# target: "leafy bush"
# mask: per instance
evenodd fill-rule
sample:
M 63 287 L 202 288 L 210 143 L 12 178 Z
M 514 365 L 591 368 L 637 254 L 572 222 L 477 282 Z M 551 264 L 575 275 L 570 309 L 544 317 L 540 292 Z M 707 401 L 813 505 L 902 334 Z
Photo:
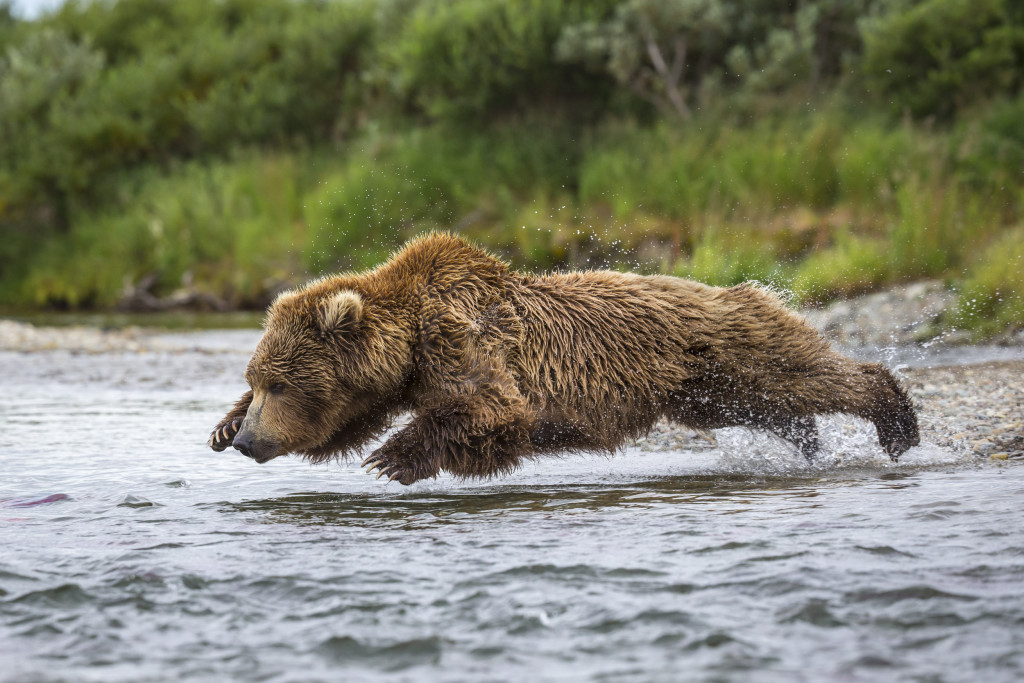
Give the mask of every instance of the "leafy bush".
M 1020 196 L 1015 196 L 1020 184 L 1021 171 L 1024 167 L 1024 94 L 1014 99 L 997 101 L 988 109 L 964 120 L 952 137 L 951 143 L 955 153 L 959 175 L 974 189 L 993 192 L 993 202 L 1006 204 L 1008 209 L 1019 211 Z
M 298 270 L 303 235 L 300 200 L 303 195 L 301 161 L 291 156 L 245 156 L 229 163 L 189 163 L 170 175 L 151 173 L 123 185 L 123 203 L 100 211 L 88 210 L 74 216 L 74 230 L 69 234 L 49 241 L 34 253 L 28 271 L 12 303 L 79 307 L 113 305 L 126 285 L 149 275 L 157 275 L 156 294 L 167 294 L 191 280 L 203 288 L 223 296 L 237 304 L 262 303 L 274 285 L 304 276 Z
M 619 5 L 613 18 L 603 23 L 592 21 L 565 27 L 557 47 L 561 61 L 578 61 L 601 64 L 619 84 L 655 105 L 664 113 L 686 119 L 692 118 L 692 92 L 701 75 L 692 66 L 691 62 L 698 62 L 720 43 L 727 30 L 730 17 L 725 3 L 708 0 L 677 0 L 666 2 L 654 2 L 650 0 L 630 0 Z
M 569 101 L 587 96 L 601 100 L 604 80 L 557 62 L 554 57 L 554 46 L 564 26 L 603 16 L 613 3 L 608 0 L 597 2 L 582 0 L 424 0 L 414 5 L 399 34 L 385 52 L 396 88 L 417 107 L 434 117 L 463 119 L 498 115 L 527 106 Z
M 865 49 L 862 68 L 869 81 L 898 113 L 908 109 L 915 116 L 948 116 L 981 98 L 1016 91 L 1024 82 L 1020 66 L 1024 60 L 1024 13 L 1013 0 L 926 0 L 903 11 L 897 11 L 866 23 L 864 31 Z
M 526 205 L 550 195 L 548 188 L 570 185 L 575 177 L 576 146 L 557 124 L 542 129 L 531 121 L 496 125 L 485 133 L 467 131 L 442 125 L 421 129 L 386 140 L 370 140 L 361 150 L 353 150 L 342 169 L 327 176 L 308 202 L 305 214 L 311 233 L 306 253 L 308 266 L 314 271 L 372 266 L 407 237 L 432 227 L 454 227 L 472 236 L 481 236 L 488 245 L 522 253 L 533 250 L 531 240 L 524 240 L 512 227 L 537 222 L 523 215 Z
M 842 231 L 837 236 L 836 244 L 829 248 L 813 252 L 797 266 L 792 278 L 791 289 L 796 300 L 805 303 L 823 303 L 838 297 L 859 294 L 879 286 L 890 278 L 889 261 L 886 242 L 877 239 L 858 237 Z
M 664 115 L 689 121 L 695 109 L 712 107 L 724 92 L 749 92 L 781 91 L 805 84 L 812 86 L 838 78 L 860 55 L 861 43 L 857 23 L 860 18 L 887 4 L 885 0 L 815 0 L 797 3 L 766 0 L 735 2 L 724 0 L 626 0 L 617 4 L 614 14 L 604 21 L 592 20 L 565 27 L 557 45 L 558 59 L 608 73 L 623 89 L 651 103 Z
M 105 198 L 105 179 L 113 172 L 143 163 L 226 151 L 243 144 L 272 144 L 329 138 L 337 125 L 359 101 L 353 82 L 361 55 L 372 34 L 372 13 L 362 4 L 280 0 L 236 0 L 214 3 L 197 0 L 125 0 L 115 3 L 70 3 L 10 47 L 0 64 L 0 177 L 10 180 L 0 190 L 0 204 L 15 206 L 43 202 L 65 220 L 71 203 Z
M 725 231 L 715 226 L 707 226 L 699 237 L 689 258 L 679 263 L 674 270 L 675 274 L 697 280 L 713 286 L 730 286 L 753 280 L 768 284 L 778 284 L 787 280 L 785 269 L 780 265 L 773 245 L 763 237 L 746 230 Z
M 968 270 L 957 305 L 952 314 L 950 323 L 953 327 L 971 330 L 981 337 L 1000 333 L 1004 331 L 1024 328 L 1024 280 L 1021 276 L 1024 271 L 1024 229 L 1018 228 L 1004 234 L 979 256 Z
M 918 160 L 899 154 L 921 143 L 903 139 L 879 121 L 846 122 L 841 114 L 808 117 L 792 113 L 784 117 L 765 117 L 748 127 L 723 125 L 708 115 L 697 127 L 680 127 L 664 123 L 651 128 L 632 126 L 611 126 L 604 130 L 585 158 L 580 177 L 580 196 L 583 203 L 607 203 L 615 215 L 623 218 L 639 209 L 678 218 L 692 218 L 709 212 L 726 218 L 738 216 L 751 219 L 800 205 L 822 209 L 858 199 L 874 207 L 887 198 L 878 189 L 892 182 L 901 167 Z
M 62 221 L 66 219 L 66 206 L 58 201 L 65 193 L 79 188 L 90 169 L 82 163 L 90 161 L 78 158 L 60 128 L 61 123 L 70 117 L 77 98 L 93 89 L 100 79 L 104 65 L 104 56 L 87 43 L 76 43 L 59 31 L 49 29 L 31 33 L 20 45 L 10 47 L 0 61 L 0 181 L 0 221 L 4 216 L 4 206 L 21 201 L 28 204 L 50 202 Z

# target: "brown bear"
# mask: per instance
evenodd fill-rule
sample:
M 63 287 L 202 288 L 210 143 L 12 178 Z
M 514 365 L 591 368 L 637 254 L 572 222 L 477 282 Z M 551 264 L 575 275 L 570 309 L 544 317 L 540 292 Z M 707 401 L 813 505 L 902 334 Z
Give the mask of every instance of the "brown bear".
M 819 334 L 771 293 L 750 284 L 721 289 L 674 277 L 598 271 L 537 275 L 515 272 L 504 262 L 450 234 L 428 234 L 409 243 L 384 264 L 369 272 L 328 277 L 281 295 L 269 307 L 264 334 L 245 372 L 250 388 L 213 432 L 208 445 L 219 451 L 231 445 L 260 463 L 293 451 L 315 462 L 350 453 L 386 431 L 398 415 L 409 412 L 413 419 L 366 459 L 369 470 L 406 484 L 446 471 L 461 477 L 482 477 L 514 471 L 526 458 L 561 451 L 611 451 L 644 434 L 662 417 L 698 430 L 742 426 L 765 429 L 789 441 L 810 459 L 819 447 L 814 415 L 845 412 L 873 421 L 881 444 L 893 459 L 920 442 L 916 414 L 906 392 L 881 364 L 856 362 L 833 351 Z

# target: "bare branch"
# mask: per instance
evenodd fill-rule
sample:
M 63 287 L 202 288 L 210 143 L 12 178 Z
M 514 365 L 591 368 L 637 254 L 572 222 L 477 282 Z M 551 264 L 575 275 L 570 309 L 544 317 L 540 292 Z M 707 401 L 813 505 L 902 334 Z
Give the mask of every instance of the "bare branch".
M 659 96 L 652 90 L 641 83 L 641 79 L 637 78 L 628 82 L 628 86 L 633 93 L 639 97 L 649 102 L 662 112 L 669 115 L 676 113 L 673 106 L 665 99 Z
M 687 50 L 687 44 L 685 40 L 682 36 L 677 36 L 675 42 L 675 50 L 674 59 L 671 71 L 671 78 L 673 83 L 679 83 L 685 63 Z
M 677 36 L 675 43 L 675 54 L 672 72 L 666 80 L 666 88 L 668 96 L 677 111 L 682 118 L 687 119 L 691 118 L 691 112 L 680 88 L 680 81 L 685 63 L 687 48 L 686 42 L 682 36 Z
M 647 52 L 654 69 L 662 84 L 667 98 L 667 102 L 653 93 L 653 88 L 650 94 L 643 97 L 667 111 L 673 112 L 683 119 L 689 119 L 692 115 L 679 86 L 680 79 L 684 68 L 687 49 L 686 41 L 683 36 L 677 36 L 675 43 L 675 52 L 673 60 L 673 67 L 669 67 L 658 44 L 656 34 L 647 17 L 641 17 L 640 27 Z
M 669 69 L 666 63 L 659 47 L 655 40 L 645 40 L 648 53 L 657 72 L 664 78 L 668 77 L 669 73 Z

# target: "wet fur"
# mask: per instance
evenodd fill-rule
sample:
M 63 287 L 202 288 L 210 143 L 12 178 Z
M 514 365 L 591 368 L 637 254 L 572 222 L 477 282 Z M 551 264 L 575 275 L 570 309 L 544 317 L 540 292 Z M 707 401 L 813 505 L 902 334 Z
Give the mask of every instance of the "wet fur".
M 216 428 L 210 446 L 222 448 L 230 443 L 233 424 L 270 457 L 296 451 L 315 462 L 350 453 L 386 430 L 397 415 L 410 410 L 413 422 L 393 435 L 365 461 L 371 469 L 406 484 L 444 471 L 471 478 L 513 472 L 525 458 L 563 451 L 611 451 L 644 434 L 662 417 L 698 429 L 744 426 L 768 430 L 795 444 L 809 458 L 819 447 L 813 415 L 845 412 L 874 422 L 882 445 L 893 458 L 919 442 L 916 414 L 905 391 L 882 365 L 854 361 L 833 351 L 817 332 L 770 293 L 751 284 L 719 289 L 677 278 L 597 271 L 536 275 L 513 272 L 506 264 L 457 237 L 435 233 L 410 242 L 387 263 L 368 273 L 332 276 L 280 296 L 269 309 L 264 336 L 245 373 L 252 388 Z M 252 403 L 259 403 L 259 419 L 252 419 Z

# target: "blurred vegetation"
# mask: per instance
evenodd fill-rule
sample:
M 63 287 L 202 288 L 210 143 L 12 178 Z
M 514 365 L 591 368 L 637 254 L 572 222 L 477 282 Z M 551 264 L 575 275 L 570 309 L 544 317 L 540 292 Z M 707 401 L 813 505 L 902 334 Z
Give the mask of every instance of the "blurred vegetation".
M 798 302 L 822 302 L 908 279 L 941 277 L 963 292 L 949 323 L 990 335 L 1024 325 L 1021 282 L 1024 208 L 1024 8 L 1009 0 L 347 0 L 73 0 L 34 21 L 20 20 L 0 1 L 0 304 L 25 308 L 107 309 L 141 281 L 161 296 L 183 288 L 215 294 L 236 306 L 261 306 L 281 287 L 323 272 L 374 265 L 407 237 L 432 228 L 458 230 L 526 268 L 610 267 L 669 272 L 724 286 L 754 278 L 792 291 Z

